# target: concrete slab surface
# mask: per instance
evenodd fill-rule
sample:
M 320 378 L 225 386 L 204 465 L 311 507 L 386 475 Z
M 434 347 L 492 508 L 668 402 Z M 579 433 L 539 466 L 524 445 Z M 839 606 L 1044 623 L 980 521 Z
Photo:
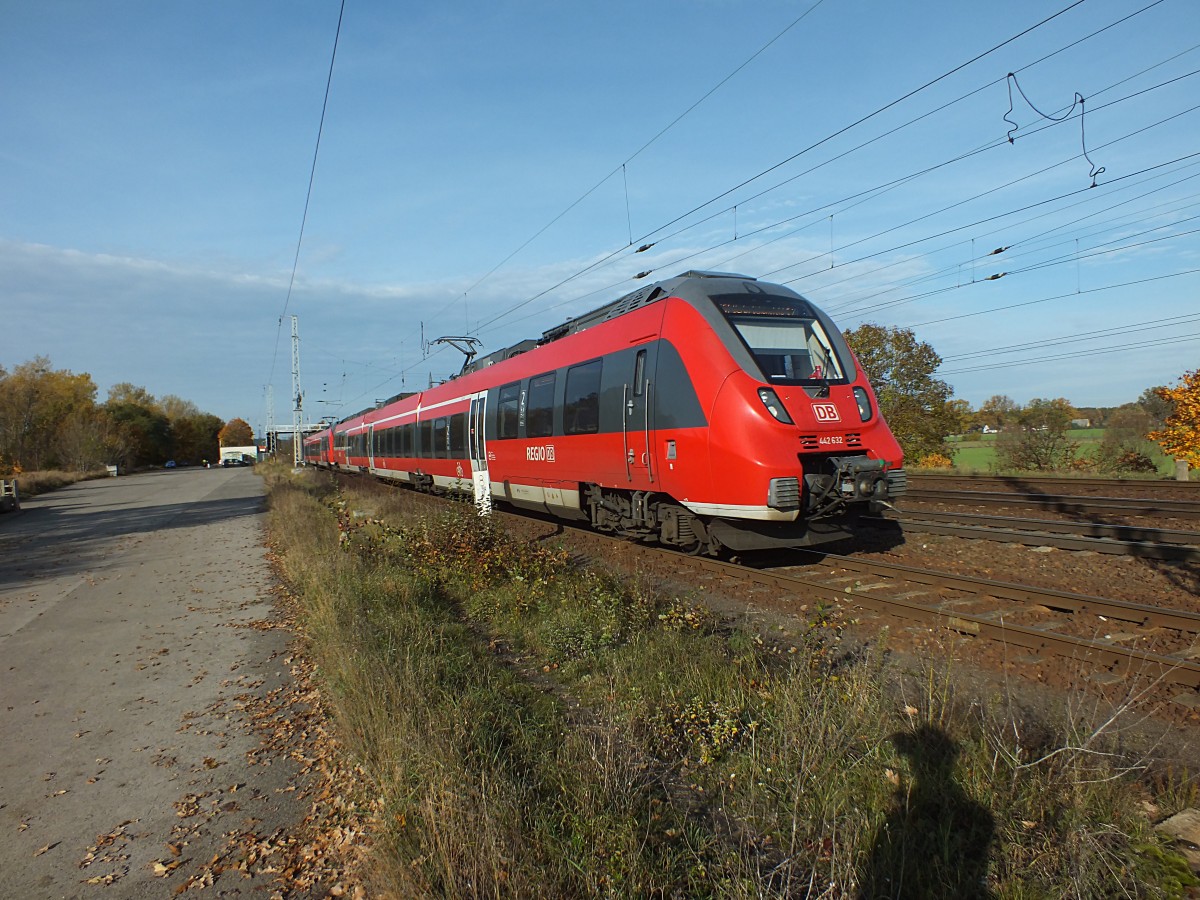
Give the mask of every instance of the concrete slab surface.
M 228 869 L 213 876 L 211 862 L 238 832 L 268 833 L 304 818 L 289 760 L 262 758 L 259 739 L 248 729 L 245 698 L 280 688 L 288 683 L 287 630 L 263 627 L 273 614 L 262 530 L 263 489 L 253 469 L 179 469 L 87 482 L 23 502 L 23 510 L 0 517 L 0 898 L 166 898 L 207 870 L 208 896 L 268 896 L 266 877 Z

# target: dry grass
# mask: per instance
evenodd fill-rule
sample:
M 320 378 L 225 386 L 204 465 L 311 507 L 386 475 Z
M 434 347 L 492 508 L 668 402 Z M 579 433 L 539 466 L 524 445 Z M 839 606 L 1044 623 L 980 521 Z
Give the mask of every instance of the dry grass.
M 303 601 L 305 632 L 341 728 L 386 808 L 374 835 L 378 883 L 386 893 L 407 897 L 854 897 L 1171 897 L 1193 882 L 1181 860 L 1162 845 L 1138 807 L 1145 788 L 1099 736 L 1084 746 L 1075 731 L 1017 727 L 1002 704 L 961 706 L 944 665 L 909 675 L 901 693 L 882 644 L 851 656 L 839 650 L 837 620 L 820 610 L 791 647 L 770 647 L 687 599 L 572 566 L 560 551 L 512 542 L 493 521 L 479 521 L 469 509 L 402 521 L 394 509 L 381 521 L 382 495 L 339 495 L 315 472 L 294 479 L 271 474 L 271 528 L 286 576 Z
M 15 477 L 18 484 L 18 489 L 22 498 L 27 498 L 50 492 L 71 484 L 81 481 L 107 477 L 107 472 L 101 469 L 84 472 L 54 470 L 23 472 Z

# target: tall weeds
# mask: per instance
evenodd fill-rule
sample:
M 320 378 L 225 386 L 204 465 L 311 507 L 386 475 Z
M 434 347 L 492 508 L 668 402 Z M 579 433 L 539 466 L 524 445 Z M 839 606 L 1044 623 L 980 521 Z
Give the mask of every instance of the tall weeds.
M 1052 740 L 1025 747 L 1021 730 L 978 705 L 960 704 L 942 665 L 919 673 L 920 696 L 898 692 L 885 643 L 851 653 L 839 649 L 837 620 L 820 610 L 779 643 L 722 620 L 690 598 L 663 594 L 646 584 L 574 566 L 563 552 L 511 540 L 497 523 L 462 509 L 423 518 L 407 516 L 381 495 L 339 495 L 317 474 L 271 477 L 271 531 L 284 575 L 301 602 L 303 626 L 345 738 L 384 804 L 373 838 L 380 888 L 400 897 L 887 897 L 1182 896 L 1191 874 L 1157 838 L 1137 806 L 1143 790 L 1118 757 Z

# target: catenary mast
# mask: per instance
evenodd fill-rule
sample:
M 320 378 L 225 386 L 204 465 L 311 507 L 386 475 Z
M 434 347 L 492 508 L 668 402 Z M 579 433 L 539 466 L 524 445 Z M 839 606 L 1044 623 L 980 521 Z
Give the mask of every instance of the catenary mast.
M 303 412 L 302 407 L 302 393 L 300 383 L 300 357 L 298 327 L 298 316 L 292 315 L 292 393 L 294 402 L 292 431 L 293 459 L 294 466 L 300 466 L 303 458 L 302 433 Z

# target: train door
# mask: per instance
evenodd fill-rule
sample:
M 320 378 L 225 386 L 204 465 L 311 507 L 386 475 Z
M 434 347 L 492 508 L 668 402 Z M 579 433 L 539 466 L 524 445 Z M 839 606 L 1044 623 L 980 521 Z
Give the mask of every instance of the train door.
M 365 450 L 367 457 L 369 470 L 374 470 L 375 466 L 375 462 L 374 455 L 375 451 L 374 432 L 374 425 L 368 425 L 365 433 L 366 445 Z
M 489 515 L 491 510 L 491 489 L 485 435 L 485 419 L 487 392 L 482 392 L 472 397 L 468 417 L 468 437 L 470 460 L 472 471 L 474 503 L 480 515 Z
M 623 421 L 624 448 L 627 477 L 630 481 L 646 478 L 652 483 L 655 478 L 655 463 L 652 457 L 654 444 L 652 412 L 653 396 L 653 384 L 650 378 L 650 364 L 647 348 L 641 348 L 634 355 L 628 381 L 624 384 Z

